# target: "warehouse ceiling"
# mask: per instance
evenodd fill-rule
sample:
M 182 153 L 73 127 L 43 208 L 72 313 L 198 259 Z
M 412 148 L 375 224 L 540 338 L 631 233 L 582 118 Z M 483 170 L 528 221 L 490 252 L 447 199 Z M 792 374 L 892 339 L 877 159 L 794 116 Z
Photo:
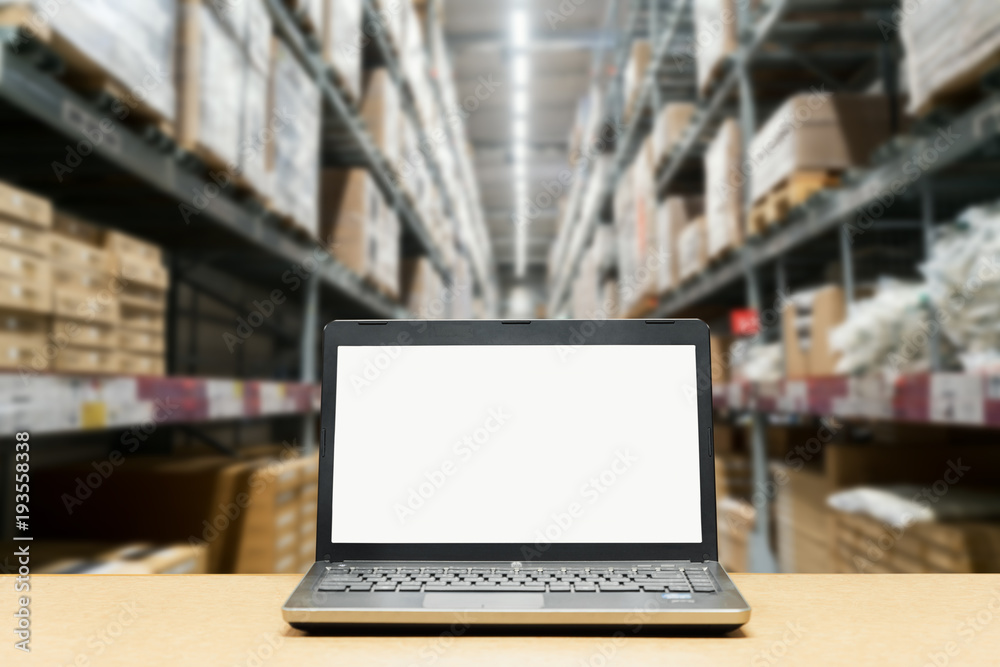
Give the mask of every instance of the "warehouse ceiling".
M 470 115 L 467 122 L 486 219 L 501 275 L 509 280 L 542 274 L 556 232 L 557 204 L 545 205 L 524 229 L 524 239 L 519 239 L 514 222 L 517 212 L 525 209 L 525 201 L 546 204 L 545 185 L 559 180 L 560 172 L 568 168 L 568 143 L 579 100 L 585 95 L 591 79 L 595 49 L 599 49 L 609 34 L 602 29 L 611 0 L 444 0 L 445 31 L 452 59 L 458 93 Z M 527 71 L 522 81 L 517 70 L 522 57 Z M 494 90 L 483 83 L 500 82 Z M 526 121 L 519 129 L 519 119 Z

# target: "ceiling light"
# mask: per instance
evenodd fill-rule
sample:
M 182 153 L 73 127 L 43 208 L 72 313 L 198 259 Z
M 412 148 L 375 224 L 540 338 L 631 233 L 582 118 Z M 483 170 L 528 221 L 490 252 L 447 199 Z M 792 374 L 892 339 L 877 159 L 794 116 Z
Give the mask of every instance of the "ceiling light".
M 523 142 L 527 137 L 528 128 L 526 119 L 522 118 L 518 118 L 514 120 L 513 129 L 513 134 L 516 141 Z
M 523 142 L 519 142 L 514 145 L 513 154 L 514 159 L 515 163 L 522 164 L 526 161 L 527 157 L 527 146 Z
M 528 84 L 528 58 L 524 55 L 518 55 L 514 57 L 512 69 L 515 87 L 522 87 Z
M 524 90 L 518 90 L 514 92 L 513 105 L 514 114 L 523 115 L 527 113 L 528 103 L 528 93 Z
M 527 13 L 524 9 L 513 11 L 511 22 L 511 35 L 514 48 L 523 48 L 527 45 L 529 28 L 528 27 L 528 18 Z

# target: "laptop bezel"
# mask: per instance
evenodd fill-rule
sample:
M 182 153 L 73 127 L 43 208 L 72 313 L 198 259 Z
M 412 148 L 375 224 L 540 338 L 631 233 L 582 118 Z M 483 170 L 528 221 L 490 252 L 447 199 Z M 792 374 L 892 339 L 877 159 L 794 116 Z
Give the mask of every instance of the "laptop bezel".
M 496 320 L 336 320 L 324 328 L 317 522 L 317 561 L 337 562 L 351 560 L 384 561 L 623 561 L 713 561 L 718 559 L 712 415 L 712 380 L 708 325 L 699 320 L 542 320 L 520 321 Z M 336 543 L 332 542 L 333 470 L 338 346 L 407 346 L 411 345 L 694 345 L 696 358 L 702 541 L 698 543 L 637 544 L 631 543 L 602 544 L 586 543 L 551 544 L 541 551 L 536 545 L 506 544 L 374 544 Z M 649 521 L 671 511 L 690 511 L 686 508 L 650 508 Z

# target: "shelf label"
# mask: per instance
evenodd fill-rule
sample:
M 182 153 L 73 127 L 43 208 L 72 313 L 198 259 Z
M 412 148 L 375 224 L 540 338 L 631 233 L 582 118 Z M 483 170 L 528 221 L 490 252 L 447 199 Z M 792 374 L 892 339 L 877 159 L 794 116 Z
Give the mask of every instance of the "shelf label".
M 984 403 L 984 378 L 980 376 L 955 373 L 936 373 L 931 376 L 930 389 L 930 417 L 933 422 L 963 424 L 985 424 Z
M 86 429 L 93 428 L 101 428 L 106 427 L 108 423 L 107 414 L 107 405 L 102 401 L 86 401 L 81 404 L 81 427 Z

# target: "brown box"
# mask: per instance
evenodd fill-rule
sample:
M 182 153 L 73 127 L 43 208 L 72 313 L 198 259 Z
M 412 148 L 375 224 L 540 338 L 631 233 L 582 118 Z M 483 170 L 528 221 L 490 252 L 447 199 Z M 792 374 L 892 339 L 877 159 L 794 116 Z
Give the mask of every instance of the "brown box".
M 146 332 L 161 335 L 165 335 L 165 317 L 162 312 L 151 311 L 144 308 L 135 308 L 125 305 L 120 306 L 120 326 L 125 330 Z
M 0 275 L 0 309 L 40 313 L 48 313 L 53 311 L 53 294 L 50 284 L 41 288 L 32 284 L 25 284 L 21 280 L 7 277 Z
M 711 87 L 711 84 L 719 74 L 725 60 L 738 49 L 738 40 L 737 3 L 733 0 L 695 0 L 694 9 L 695 27 L 695 35 L 704 36 L 696 39 L 697 47 L 696 51 L 697 83 L 699 92 L 704 97 Z
M 55 211 L 52 229 L 58 236 L 67 237 L 93 247 L 100 248 L 104 245 L 106 230 L 93 224 L 84 221 L 60 211 Z
M 51 237 L 51 258 L 53 265 L 65 268 L 75 268 L 106 273 L 108 268 L 108 252 L 80 240 L 54 233 Z
M 50 290 L 52 283 L 52 274 L 49 260 L 44 258 L 0 246 L 0 276 L 19 282 L 23 285 L 30 285 L 40 291 Z
M 30 365 L 35 355 L 43 351 L 48 342 L 46 336 L 45 321 L 43 317 L 23 314 L 9 313 L 0 313 L 0 368 L 17 368 L 23 365 Z M 41 329 L 34 325 L 41 321 Z
M 335 258 L 360 277 L 370 278 L 375 275 L 378 257 L 379 223 L 385 215 L 386 206 L 381 192 L 366 169 L 324 169 L 322 177 L 321 220 L 321 235 Z
M 79 287 L 72 287 L 55 285 L 50 292 L 51 303 L 48 309 L 59 317 L 87 322 L 94 322 L 106 324 L 117 324 L 119 320 L 119 300 L 113 297 L 109 292 L 106 296 L 101 290 L 90 290 Z
M 703 214 L 683 227 L 679 234 L 677 244 L 678 270 L 678 282 L 683 282 L 701 272 L 708 263 L 705 234 L 706 219 Z
M 798 470 L 782 464 L 773 464 L 772 469 L 778 490 L 775 500 L 775 516 L 777 524 L 778 561 L 782 572 L 815 573 L 833 572 L 833 522 L 831 510 L 826 506 L 826 498 L 834 491 L 823 471 L 804 468 Z
M 782 313 L 782 320 L 786 377 L 793 378 L 812 377 L 835 375 L 839 356 L 830 349 L 829 332 L 846 318 L 846 304 L 842 290 L 839 286 L 829 285 L 813 291 L 800 293 L 792 296 Z
M 119 333 L 119 348 L 124 351 L 148 355 L 163 354 L 166 348 L 164 335 L 160 334 L 122 329 Z
M 46 199 L 32 194 L 4 182 L 0 180 L 0 219 L 47 229 L 51 228 L 53 215 L 51 203 Z
M 720 500 L 718 504 L 718 529 L 719 561 L 728 572 L 746 572 L 749 568 L 749 539 L 756 523 L 756 510 L 754 506 L 744 500 L 726 497 Z
M 729 368 L 730 364 L 729 352 L 732 341 L 732 337 L 712 334 L 710 338 L 711 361 L 712 367 L 712 379 L 713 385 L 720 385 L 728 383 L 730 378 Z
M 163 290 L 156 288 L 151 288 L 136 284 L 131 284 L 117 296 L 121 307 L 136 310 L 140 310 L 157 314 L 163 314 L 166 310 L 166 295 Z
M 680 281 L 679 240 L 681 232 L 686 226 L 704 213 L 704 197 L 690 197 L 670 196 L 660 204 L 657 213 L 657 238 L 660 245 L 661 256 L 664 258 L 659 267 L 657 284 L 659 292 L 664 293 L 676 287 Z
M 888 99 L 880 95 L 832 93 L 813 93 L 793 96 L 770 118 L 753 139 L 749 148 L 751 163 L 755 165 L 751 180 L 752 200 L 757 202 L 794 174 L 800 172 L 840 172 L 846 169 L 868 165 L 873 150 L 889 139 L 891 126 Z
M 49 238 L 49 231 L 42 228 L 19 223 L 0 217 L 0 243 L 3 247 L 40 257 L 47 258 L 51 255 L 51 244 Z
M 439 275 L 426 257 L 404 259 L 401 266 L 401 275 L 400 280 L 402 300 L 409 310 L 419 318 L 429 318 L 440 316 L 439 312 L 441 308 L 441 292 L 443 285 Z
M 118 353 L 114 371 L 126 375 L 155 376 L 162 376 L 166 374 L 165 361 L 162 354 L 145 354 L 125 351 Z
M 646 72 L 653 54 L 652 44 L 646 39 L 637 39 L 632 41 L 630 56 L 625 68 L 624 77 L 625 119 L 627 123 L 631 119 Z
M 658 164 L 666 159 L 676 145 L 684 135 L 697 108 L 694 104 L 686 102 L 671 102 L 664 105 L 657 115 L 654 123 L 653 138 L 653 145 L 654 163 Z
M 62 349 L 55 358 L 53 364 L 53 369 L 60 372 L 79 373 L 90 373 L 113 374 L 119 371 L 119 358 L 118 353 L 114 351 L 69 346 Z
M 705 205 L 706 227 L 706 254 L 709 259 L 714 259 L 741 246 L 744 238 L 743 212 L 744 204 L 744 185 L 745 177 L 740 168 L 742 149 L 740 127 L 733 118 L 724 122 L 707 150 L 705 158 L 706 186 Z
M 108 230 L 104 238 L 104 249 L 112 256 L 126 257 L 132 260 L 140 260 L 151 264 L 162 265 L 163 261 L 162 251 L 160 247 L 154 244 L 146 242 L 121 232 Z
M 399 118 L 400 108 L 399 89 L 394 82 L 387 68 L 376 68 L 366 72 L 365 77 L 364 95 L 360 111 L 363 119 L 376 145 L 380 148 L 390 164 L 397 164 L 400 152 L 400 129 Z
M 123 281 L 130 285 L 136 285 L 157 290 L 166 291 L 169 287 L 169 275 L 167 270 L 163 265 L 135 256 L 129 255 L 111 254 L 109 267 L 113 274 L 120 275 Z
M 326 0 L 322 31 L 322 47 L 324 58 L 337 73 L 340 84 L 345 87 L 354 100 L 361 100 L 361 87 L 362 65 L 361 58 L 363 49 L 359 48 L 357 42 L 362 36 L 362 4 L 353 0 Z
M 95 321 L 90 323 L 75 321 L 69 318 L 57 317 L 52 320 L 52 333 L 59 339 L 66 338 L 74 347 L 114 350 L 120 345 L 116 326 L 109 324 L 103 324 Z

